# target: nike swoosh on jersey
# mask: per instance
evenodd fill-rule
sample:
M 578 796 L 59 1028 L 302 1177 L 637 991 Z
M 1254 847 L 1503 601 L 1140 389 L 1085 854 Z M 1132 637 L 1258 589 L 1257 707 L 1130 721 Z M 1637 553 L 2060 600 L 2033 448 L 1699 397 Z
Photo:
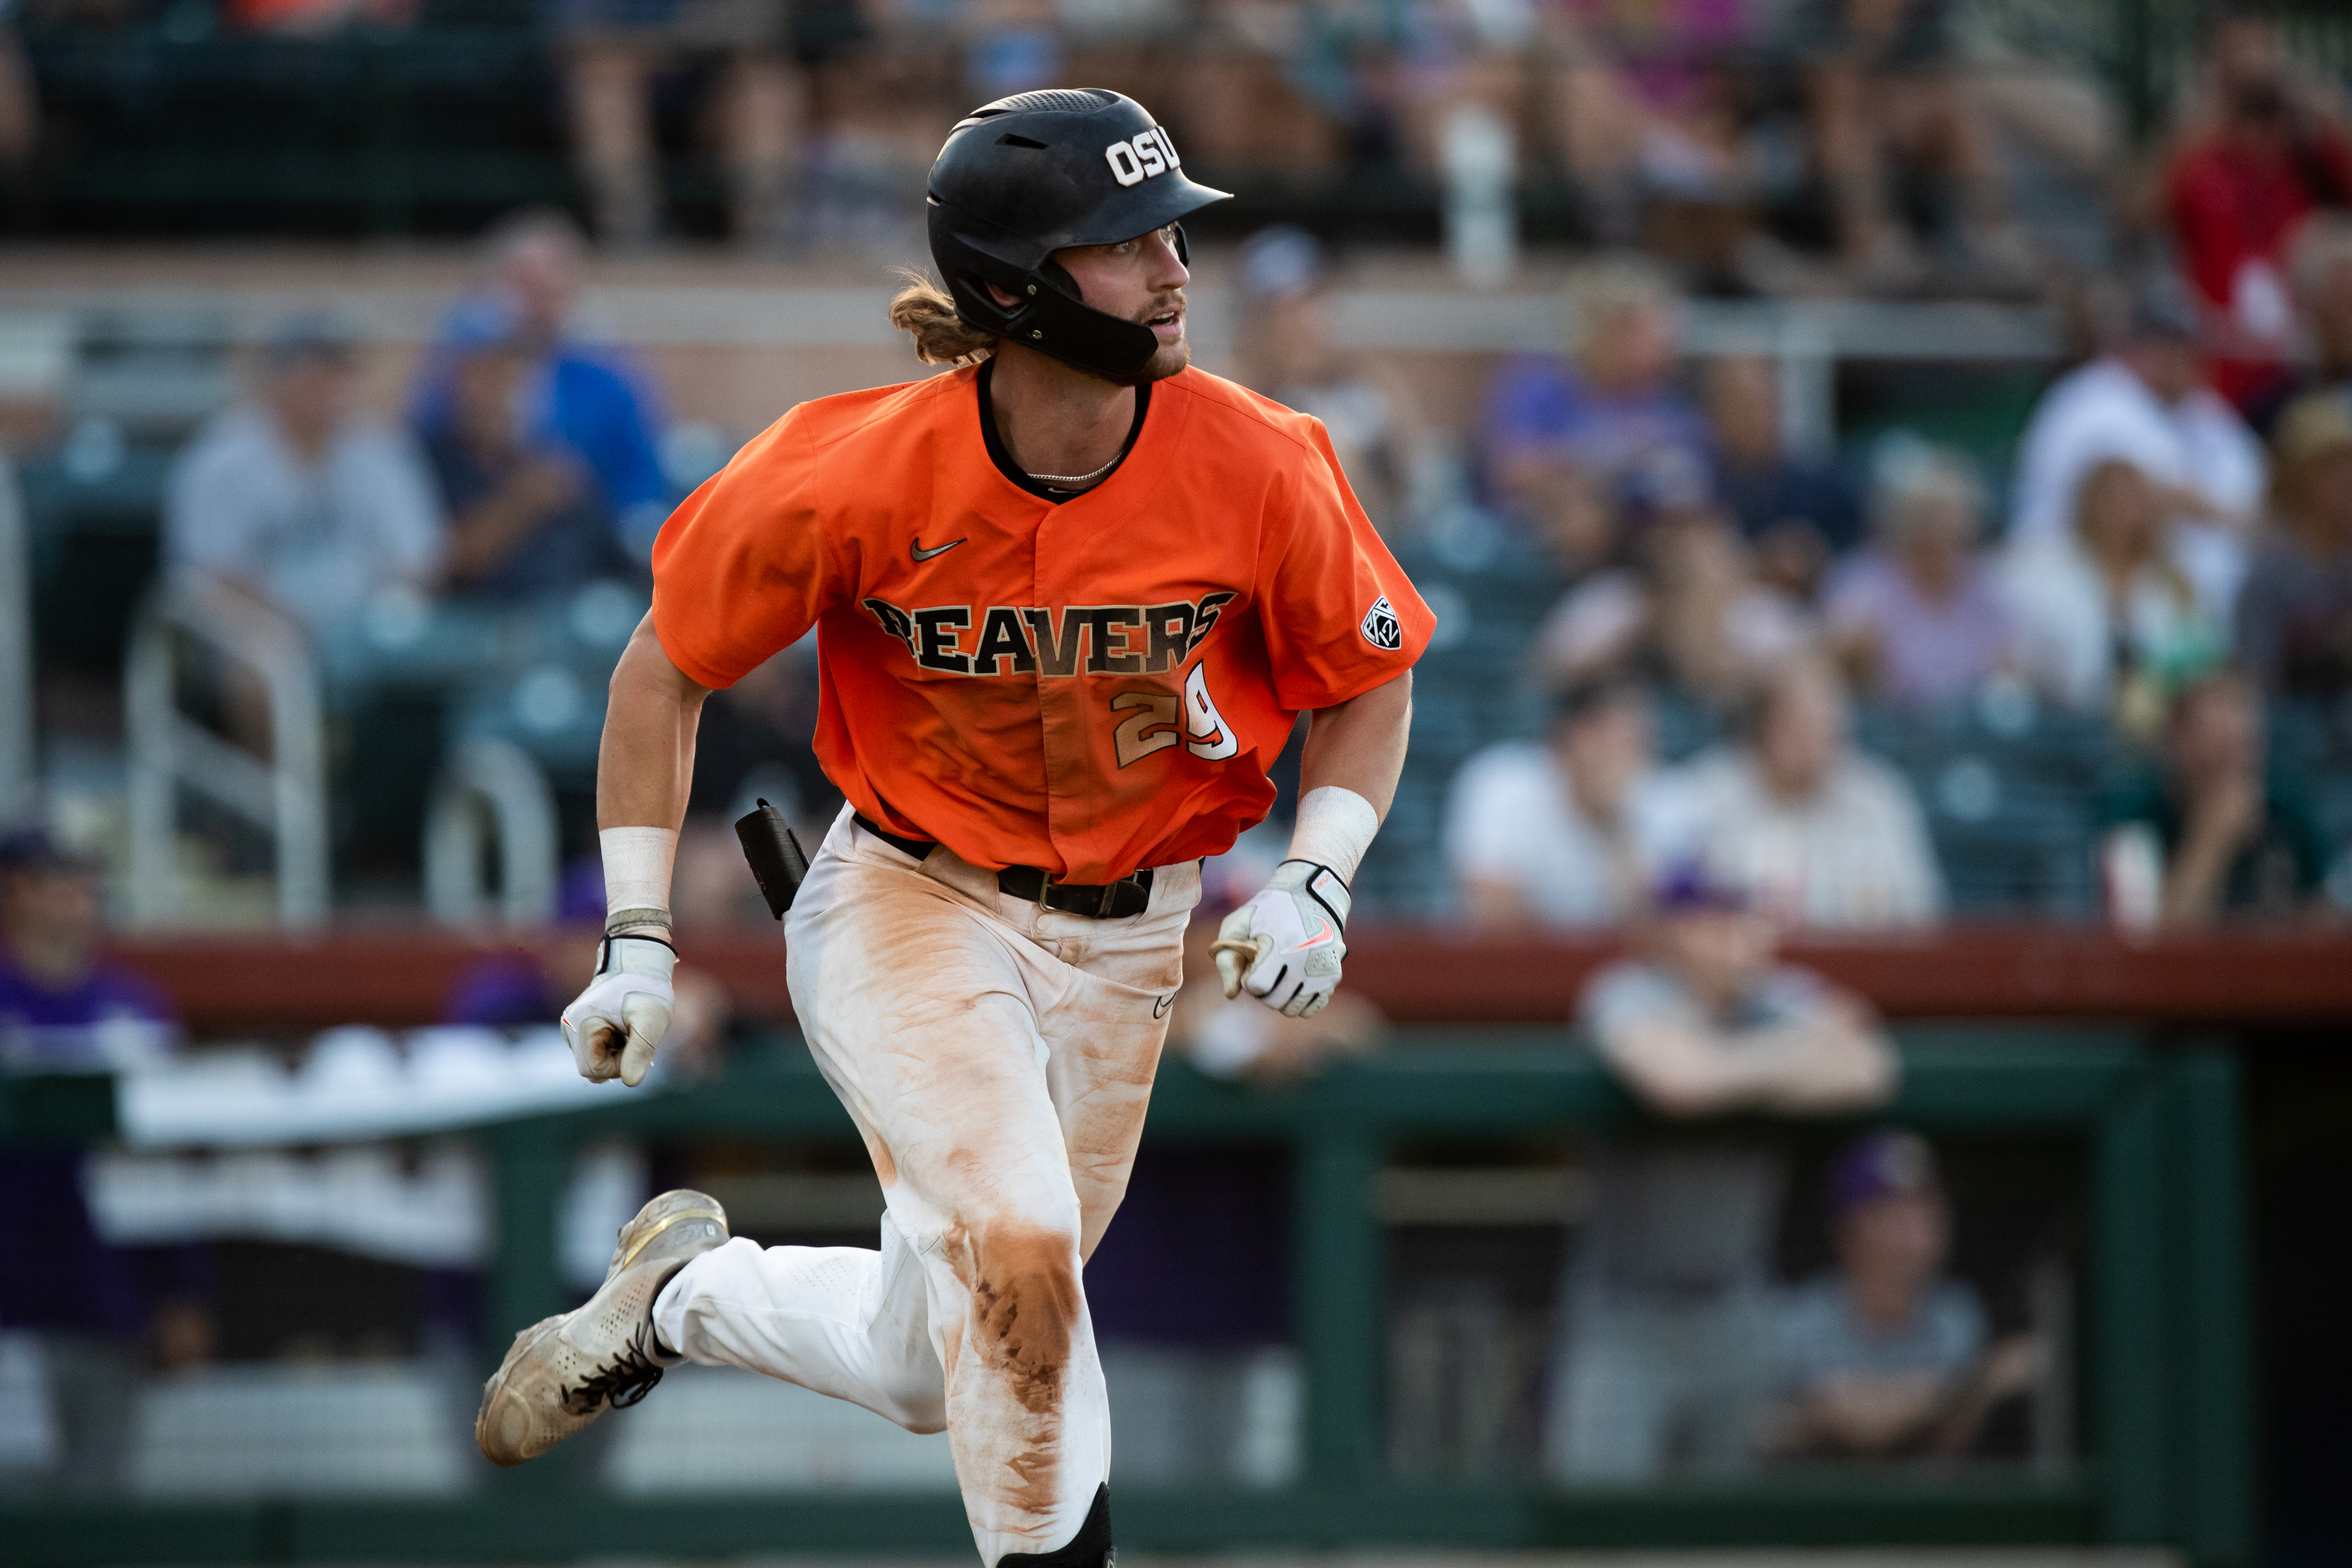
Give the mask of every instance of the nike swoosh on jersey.
M 966 538 L 960 538 L 939 546 L 927 549 L 921 546 L 919 539 L 910 542 L 910 553 L 914 562 L 920 563 L 928 561 L 966 542 Z

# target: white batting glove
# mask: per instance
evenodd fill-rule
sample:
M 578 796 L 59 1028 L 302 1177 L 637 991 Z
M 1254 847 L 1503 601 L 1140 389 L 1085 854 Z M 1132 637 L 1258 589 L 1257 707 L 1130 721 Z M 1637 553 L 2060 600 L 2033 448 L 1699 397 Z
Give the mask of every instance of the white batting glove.
M 1344 926 L 1352 900 L 1347 884 L 1331 868 L 1307 860 L 1286 860 L 1276 868 L 1265 888 L 1223 921 L 1213 952 L 1228 1000 L 1245 991 L 1288 1017 L 1304 1018 L 1320 1011 L 1339 984 L 1345 953 Z
M 646 936 L 615 936 L 604 939 L 596 974 L 585 990 L 561 1015 L 561 1025 L 582 1077 L 599 1082 L 618 1076 L 627 1087 L 637 1087 L 646 1076 L 671 1016 L 674 1002 L 672 978 L 677 954 L 667 942 Z

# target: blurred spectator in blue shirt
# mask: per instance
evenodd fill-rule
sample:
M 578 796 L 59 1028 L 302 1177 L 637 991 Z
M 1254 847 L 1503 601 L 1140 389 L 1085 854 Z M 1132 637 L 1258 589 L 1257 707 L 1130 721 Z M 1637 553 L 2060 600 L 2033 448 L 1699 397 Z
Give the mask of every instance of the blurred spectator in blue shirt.
M 258 393 L 211 419 L 174 464 L 165 501 L 164 554 L 173 568 L 207 574 L 249 592 L 316 630 L 355 612 L 383 589 L 428 581 L 442 550 L 442 520 L 426 468 L 407 437 L 359 411 L 352 338 L 340 321 L 309 315 L 280 324 L 263 351 Z
M 1502 499 L 1544 532 L 1543 520 L 1580 478 L 1619 490 L 1645 467 L 1670 454 L 1702 467 L 1707 460 L 1708 435 L 1701 414 L 1674 385 L 1679 324 L 1677 300 L 1664 276 L 1654 265 L 1641 258 L 1617 257 L 1591 263 L 1573 273 L 1567 289 L 1565 338 L 1572 348 L 1571 357 L 1526 356 L 1507 362 L 1489 397 L 1485 438 L 1493 480 Z
M 1922 1450 L 1948 1455 L 1964 1452 L 1993 1405 L 2031 1387 L 2040 1362 L 2033 1342 L 2021 1336 L 1987 1349 L 1987 1314 L 1974 1289 L 1944 1274 L 1949 1249 L 1950 1215 L 1931 1148 L 1914 1133 L 1887 1130 L 1869 1134 L 1847 1146 L 1832 1167 L 1828 1189 L 1837 1268 L 1794 1289 L 1780 1313 L 1778 1360 L 1783 1402 L 1766 1422 L 1760 1446 L 1782 1456 L 1879 1457 Z
M 1863 539 L 1861 510 L 1854 484 L 1836 463 L 1810 461 L 1790 455 L 1784 441 L 1777 366 L 1770 361 L 1754 356 L 1724 356 L 1708 363 L 1704 389 L 1713 440 L 1717 499 L 1755 550 L 1759 576 L 1770 585 L 1803 598 L 1812 595 L 1826 563 L 1853 548 Z
M 131 1256 L 105 1243 L 96 1232 L 83 1191 L 83 1153 L 78 1147 L 0 1145 L 0 1187 L 10 1200 L 0 1207 L 0 1330 L 28 1336 L 40 1369 L 54 1445 L 42 1479 L 66 1492 L 85 1495 L 108 1491 L 117 1481 L 127 1436 L 136 1348 L 144 1336 L 157 1363 L 176 1366 L 209 1358 L 212 1321 L 202 1305 L 201 1254 L 179 1253 L 176 1286 L 150 1311 Z M 29 827 L 0 839 L 0 1073 L 92 1072 L 129 1068 L 170 1047 L 175 1035 L 172 1002 L 147 979 L 97 956 L 103 926 L 101 889 L 96 864 L 63 850 L 41 829 Z
M 580 342 L 568 336 L 568 319 L 580 291 L 584 247 L 577 229 L 561 214 L 535 210 L 519 215 L 493 232 L 490 272 L 485 287 L 450 314 L 442 343 L 428 356 L 411 401 L 411 422 L 428 443 L 437 438 L 457 416 L 456 368 L 466 351 L 467 322 L 488 302 L 509 311 L 521 367 L 515 394 L 518 430 L 534 447 L 569 448 L 586 468 L 593 500 L 613 520 L 624 544 L 635 559 L 644 561 L 672 500 L 655 444 L 660 412 L 639 368 L 614 351 Z
M 555 439 L 533 437 L 520 426 L 519 400 L 530 366 L 527 347 L 512 311 L 501 301 L 483 300 L 462 311 L 444 333 L 449 391 L 446 416 L 425 437 L 450 525 L 445 573 L 452 590 L 486 599 L 521 600 L 559 593 L 625 570 L 627 563 L 591 469 L 577 450 Z

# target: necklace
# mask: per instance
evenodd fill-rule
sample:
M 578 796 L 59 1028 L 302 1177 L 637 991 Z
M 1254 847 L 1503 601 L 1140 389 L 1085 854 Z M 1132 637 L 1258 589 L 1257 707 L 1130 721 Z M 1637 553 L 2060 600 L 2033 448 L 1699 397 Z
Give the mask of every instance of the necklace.
M 1064 488 L 1082 486 L 1099 479 L 1119 462 L 1126 454 L 1123 450 L 1099 468 L 1087 474 L 1069 476 L 1028 472 L 1027 477 L 1041 483 Z

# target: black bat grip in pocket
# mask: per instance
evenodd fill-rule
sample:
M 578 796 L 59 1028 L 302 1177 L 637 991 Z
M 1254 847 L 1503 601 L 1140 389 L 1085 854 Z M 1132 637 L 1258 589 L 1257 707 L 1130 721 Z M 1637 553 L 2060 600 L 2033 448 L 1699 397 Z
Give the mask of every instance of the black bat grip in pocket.
M 774 918 L 781 920 L 791 906 L 809 869 L 808 860 L 781 813 L 762 798 L 758 800 L 756 808 L 734 824 L 750 868 Z

